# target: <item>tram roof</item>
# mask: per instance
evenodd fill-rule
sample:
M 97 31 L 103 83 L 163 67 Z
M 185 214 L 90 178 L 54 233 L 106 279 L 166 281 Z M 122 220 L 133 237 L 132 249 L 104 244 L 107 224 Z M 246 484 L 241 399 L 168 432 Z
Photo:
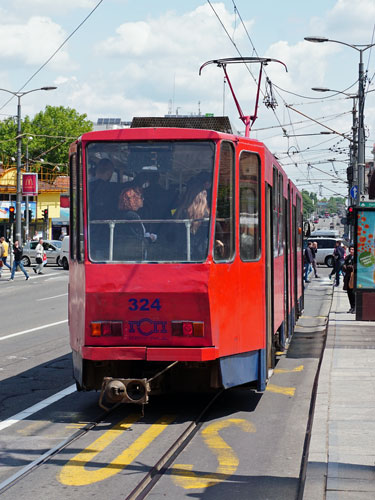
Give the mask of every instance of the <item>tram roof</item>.
M 207 140 L 219 140 L 219 139 L 252 141 L 258 144 L 263 144 L 254 138 L 248 139 L 242 136 L 233 127 L 228 117 L 204 117 L 190 116 L 188 117 L 134 117 L 130 128 L 116 129 L 89 132 L 82 135 L 81 140 L 93 141 L 102 140 L 116 141 L 127 140 L 185 140 L 190 139 Z

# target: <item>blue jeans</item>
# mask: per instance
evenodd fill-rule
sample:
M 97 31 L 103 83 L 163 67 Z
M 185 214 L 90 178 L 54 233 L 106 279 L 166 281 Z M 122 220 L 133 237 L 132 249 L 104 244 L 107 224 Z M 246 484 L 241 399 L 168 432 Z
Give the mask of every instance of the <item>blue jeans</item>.
M 9 270 L 11 270 L 11 266 L 7 263 L 7 257 L 2 257 L 2 259 L 3 265 L 9 268 Z
M 304 278 L 305 283 L 307 281 L 308 281 L 309 274 L 312 272 L 312 267 L 311 263 L 305 263 Z
M 13 266 L 11 272 L 11 279 L 15 279 L 14 278 L 15 273 L 16 271 L 18 265 L 23 273 L 24 273 L 25 277 L 29 277 L 29 276 L 26 271 L 23 265 L 22 261 L 13 261 Z

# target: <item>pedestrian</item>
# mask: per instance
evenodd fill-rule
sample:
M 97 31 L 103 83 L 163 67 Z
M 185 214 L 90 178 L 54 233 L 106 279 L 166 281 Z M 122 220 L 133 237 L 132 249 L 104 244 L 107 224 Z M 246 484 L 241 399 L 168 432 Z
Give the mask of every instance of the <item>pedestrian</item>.
M 336 241 L 336 246 L 333 252 L 335 263 L 334 267 L 335 275 L 335 282 L 334 286 L 337 287 L 339 286 L 340 278 L 340 273 L 344 264 L 345 250 L 340 241 Z
M 3 260 L 2 260 L 4 252 L 4 249 L 2 245 L 0 243 L 0 279 L 2 275 L 3 264 Z
M 304 253 L 304 280 L 306 283 L 310 283 L 309 279 L 309 274 L 311 273 L 312 269 L 313 256 L 312 247 L 312 243 L 313 242 L 309 241 Z
M 314 272 L 314 274 L 315 278 L 319 278 L 319 276 L 317 270 L 317 264 L 316 257 L 318 249 L 318 243 L 315 241 L 312 246 L 313 260 L 312 265 Z
M 345 273 L 343 289 L 347 291 L 348 299 L 349 299 L 350 307 L 348 313 L 355 313 L 355 304 L 354 281 L 354 246 L 350 244 L 349 249 L 349 253 L 346 257 L 343 265 L 343 269 Z
M 43 244 L 43 239 L 39 237 L 39 241 L 36 247 L 36 264 L 37 264 L 33 269 L 35 274 L 43 274 L 42 270 L 43 268 L 43 260 L 45 253 L 44 247 Z
M 19 243 L 17 239 L 14 243 L 13 249 L 14 259 L 12 268 L 11 273 L 11 278 L 10 276 L 9 281 L 14 281 L 14 277 L 17 267 L 19 266 L 21 270 L 24 274 L 25 276 L 26 281 L 30 278 L 28 274 L 24 268 L 22 261 L 23 253 L 23 249 L 19 245 Z
M 1 258 L 4 266 L 8 267 L 9 270 L 11 270 L 11 266 L 7 263 L 7 259 L 9 250 L 9 246 L 4 237 L 3 235 L 0 239 L 0 245 L 1 245 L 3 249 Z

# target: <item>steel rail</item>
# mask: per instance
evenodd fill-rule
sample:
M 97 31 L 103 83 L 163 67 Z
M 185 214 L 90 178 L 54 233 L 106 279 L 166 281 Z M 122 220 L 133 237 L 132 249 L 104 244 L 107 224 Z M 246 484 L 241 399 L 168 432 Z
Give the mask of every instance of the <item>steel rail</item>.
M 206 414 L 216 400 L 221 396 L 224 391 L 224 388 L 216 393 L 194 421 L 189 425 L 181 435 L 161 457 L 147 474 L 124 500 L 141 500 L 145 498 L 151 490 L 164 474 L 177 457 L 184 450 L 203 424 L 202 420 L 204 415 Z

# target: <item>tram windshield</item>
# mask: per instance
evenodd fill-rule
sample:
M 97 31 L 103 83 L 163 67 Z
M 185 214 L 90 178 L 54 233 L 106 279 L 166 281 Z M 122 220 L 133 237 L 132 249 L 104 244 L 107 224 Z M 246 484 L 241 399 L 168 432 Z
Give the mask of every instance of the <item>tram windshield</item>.
M 95 262 L 203 262 L 207 257 L 208 251 L 215 145 L 212 141 L 156 141 L 134 142 L 100 142 L 88 143 L 86 151 L 88 235 L 89 260 Z

